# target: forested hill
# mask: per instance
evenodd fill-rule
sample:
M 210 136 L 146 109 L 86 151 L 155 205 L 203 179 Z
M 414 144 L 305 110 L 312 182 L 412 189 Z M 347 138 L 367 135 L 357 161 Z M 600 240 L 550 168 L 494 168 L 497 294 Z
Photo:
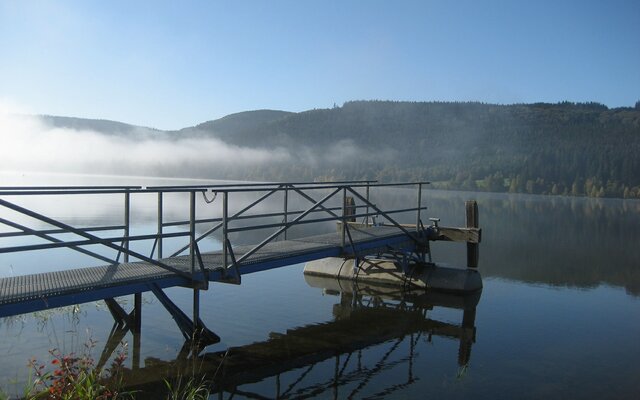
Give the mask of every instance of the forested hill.
M 294 113 L 284 111 L 270 110 L 257 110 L 253 111 L 247 111 L 229 115 L 219 119 L 202 123 L 191 128 L 182 129 L 180 133 L 200 133 L 204 134 L 215 133 L 220 139 L 233 141 L 234 137 L 245 136 L 248 138 L 258 136 L 262 127 L 270 123 L 285 117 L 295 115 Z
M 579 103 L 494 105 L 478 103 L 354 101 L 332 109 L 320 109 L 297 113 L 257 111 L 237 114 L 181 131 L 215 136 L 234 145 L 261 148 L 285 148 L 301 157 L 297 166 L 285 165 L 250 170 L 228 169 L 225 174 L 243 178 L 266 179 L 377 179 L 382 181 L 431 180 L 439 188 L 640 198 L 640 106 L 610 109 L 598 103 Z
M 164 134 L 165 132 L 157 129 L 132 125 L 115 121 L 100 119 L 93 119 L 57 116 L 45 115 L 38 116 L 43 123 L 54 127 L 71 129 L 81 131 L 92 131 L 104 134 L 120 136 L 133 136 L 137 137 L 148 136 L 158 136 Z
M 374 179 L 385 182 L 396 181 L 430 180 L 436 188 L 605 197 L 640 198 L 640 101 L 633 107 L 610 109 L 598 103 L 579 103 L 494 105 L 481 103 L 353 101 L 331 109 L 316 109 L 297 113 L 271 110 L 262 110 L 242 112 L 176 131 L 164 131 L 130 125 L 114 121 L 45 116 L 42 121 L 55 127 L 90 131 L 138 140 L 186 141 L 184 148 L 191 148 L 202 139 L 202 151 L 179 168 L 163 166 L 161 159 L 147 169 L 138 169 L 134 173 L 143 173 L 221 179 L 278 180 L 317 180 Z M 221 150 L 209 156 L 203 152 L 217 145 Z M 221 152 L 239 155 L 220 159 Z M 260 159 L 252 160 L 248 154 L 260 154 Z M 221 144 L 211 138 L 226 142 Z

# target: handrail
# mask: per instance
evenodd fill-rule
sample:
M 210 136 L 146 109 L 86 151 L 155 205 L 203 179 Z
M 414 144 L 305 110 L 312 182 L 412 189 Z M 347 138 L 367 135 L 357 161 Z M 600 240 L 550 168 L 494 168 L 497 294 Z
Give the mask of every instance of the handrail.
M 125 263 L 127 260 L 126 256 L 130 255 L 144 261 L 175 273 L 181 276 L 190 277 L 187 273 L 146 256 L 137 252 L 133 251 L 128 248 L 127 234 L 125 234 L 124 246 L 119 246 L 112 243 L 99 237 L 46 216 L 4 200 L 0 199 L 0 205 L 17 212 L 28 216 L 59 228 L 68 230 L 69 232 L 86 238 L 93 241 L 93 244 L 100 244 L 125 254 Z M 128 200 L 128 195 L 125 201 L 125 208 L 127 208 Z M 125 231 L 128 232 L 128 225 Z
M 192 192 L 225 192 L 230 193 L 239 192 L 282 191 L 294 189 L 306 190 L 332 189 L 346 187 L 368 187 L 373 188 L 377 187 L 410 186 L 429 184 L 429 181 L 411 182 L 385 183 L 364 180 L 358 181 L 314 182 L 249 183 L 206 185 L 160 186 L 150 186 L 146 187 L 140 186 L 27 186 L 23 187 L 15 186 L 0 187 L 0 195 L 11 196 L 36 195 L 103 194 L 129 193 Z
M 76 190 L 51 188 L 53 189 L 16 190 L 0 190 L 0 195 L 5 196 L 21 196 L 44 195 L 74 195 L 103 194 L 117 194 L 143 192 L 145 191 L 142 189 L 107 189 L 103 190 L 93 189 L 80 189 Z
M 147 186 L 146 189 L 199 189 L 222 188 L 245 187 L 259 187 L 285 185 L 323 185 L 331 183 L 332 184 L 344 184 L 367 183 L 373 183 L 378 181 L 376 180 L 346 180 L 344 181 L 318 182 L 301 181 L 303 182 L 258 182 L 244 183 L 222 184 L 200 185 L 180 185 L 158 186 Z
M 185 276 L 189 275 L 152 258 L 130 250 L 129 242 L 141 240 L 154 240 L 151 255 L 158 248 L 158 260 L 162 257 L 162 239 L 178 237 L 188 237 L 188 243 L 170 256 L 175 256 L 187 250 L 191 260 L 191 276 L 193 276 L 199 250 L 196 243 L 217 231 L 222 230 L 224 268 L 236 268 L 268 243 L 283 236 L 286 241 L 289 228 L 299 225 L 335 221 L 342 222 L 342 247 L 350 235 L 345 222 L 352 218 L 366 218 L 365 224 L 369 223 L 370 217 L 383 217 L 417 243 L 422 240 L 418 234 L 421 225 L 420 212 L 428 208 L 420 203 L 422 189 L 429 181 L 412 182 L 380 183 L 374 180 L 346 180 L 331 182 L 258 182 L 203 185 L 157 186 L 8 186 L 0 187 L 0 196 L 97 195 L 109 195 L 124 194 L 124 223 L 104 226 L 75 227 L 9 202 L 0 198 L 0 207 L 8 208 L 54 227 L 38 230 L 0 219 L 0 223 L 18 229 L 18 231 L 0 232 L 0 238 L 34 236 L 49 242 L 0 248 L 0 253 L 65 247 L 111 263 L 118 262 L 119 255 L 124 254 L 125 263 L 130 256 Z M 158 205 L 157 232 L 150 234 L 130 235 L 130 199 L 134 194 L 158 194 Z M 417 207 L 384 210 L 370 200 L 370 190 L 374 188 L 397 187 L 403 186 L 418 187 Z M 163 195 L 170 193 L 189 193 L 189 219 L 165 222 L 163 218 Z M 275 232 L 236 259 L 229 238 L 231 233 L 277 228 Z M 195 200 L 197 193 L 208 193 L 222 193 L 222 216 L 197 219 Z M 238 211 L 231 212 L 228 208 L 230 195 L 235 193 L 261 193 Z M 280 191 L 284 195 L 277 197 L 285 202 L 282 211 L 267 210 L 256 213 L 248 212 Z M 394 220 L 390 215 L 416 211 L 416 229 L 406 227 Z M 96 244 L 119 251 L 115 261 L 80 247 Z M 307 209 L 288 210 L 291 194 L 301 201 L 311 203 Z M 230 226 L 233 222 L 283 217 L 279 222 L 266 221 L 248 226 L 237 225 Z M 88 232 L 122 230 L 124 235 L 104 238 Z M 163 232 L 163 228 L 189 225 L 188 231 L 169 233 Z M 196 226 L 212 222 L 215 226 L 196 236 Z M 81 237 L 64 241 L 51 235 L 71 233 Z M 360 204 L 346 206 L 347 195 L 355 197 Z M 306 218 L 315 213 L 325 213 L 326 217 Z M 340 196 L 342 205 L 334 205 Z M 207 203 L 214 202 L 204 197 Z M 228 255 L 233 260 L 230 266 Z
M 86 227 L 79 228 L 87 232 L 98 231 L 111 231 L 124 229 L 124 225 L 114 225 L 110 226 Z M 32 235 L 32 233 L 22 232 L 17 231 L 15 232 L 0 232 L 0 238 L 7 237 L 17 237 L 21 236 Z M 58 234 L 66 233 L 67 231 L 63 229 L 50 229 L 46 230 L 42 230 L 34 231 L 34 233 L 45 234 L 45 235 Z
M 83 186 L 79 185 L 77 186 L 71 185 L 73 186 L 0 186 L 0 190 L 21 190 L 25 191 L 30 190 L 106 190 L 121 189 L 125 190 L 130 189 L 142 189 L 142 186 L 103 186 L 99 185 L 89 186 Z
M 277 223 L 256 225 L 244 227 L 230 228 L 226 231 L 229 233 L 265 229 L 286 226 L 288 223 L 280 222 L 282 223 Z M 296 225 L 315 223 L 323 222 L 340 221 L 334 217 L 327 217 L 323 218 L 319 218 L 307 220 L 301 220 L 296 222 Z M 377 213 L 361 213 L 349 215 L 349 218 L 360 218 L 370 216 L 375 216 L 380 215 Z M 416 211 L 419 209 L 417 208 L 408 208 L 404 209 L 389 211 L 385 214 L 393 214 L 405 212 Z M 421 207 L 420 210 L 426 210 L 428 207 Z
M 231 216 L 228 217 L 228 221 L 245 220 L 263 218 L 270 218 L 287 215 L 294 215 L 303 213 L 306 210 L 297 210 L 295 211 L 266 213 L 260 214 L 253 214 L 235 217 Z M 190 224 L 190 220 L 181 220 L 177 221 L 163 222 L 162 227 L 181 226 Z M 194 221 L 199 224 L 222 222 L 222 217 L 215 218 L 197 219 Z M 313 210 L 312 213 L 323 212 L 327 210 L 336 211 L 340 211 L 343 207 L 328 207 L 324 210 Z M 368 207 L 364 205 L 357 205 L 352 208 L 359 209 Z M 1 233 L 0 237 L 2 237 Z
M 40 244 L 18 246 L 6 247 L 0 247 L 0 254 L 5 253 L 47 249 L 97 244 L 96 240 L 86 239 L 84 240 L 79 240 L 63 242 L 46 243 Z M 130 236 L 126 237 L 128 241 L 146 240 L 155 239 L 158 235 L 152 234 L 144 235 Z M 163 238 L 182 237 L 188 236 L 190 232 L 186 231 L 184 232 L 166 233 L 162 235 Z M 109 237 L 100 239 L 106 242 L 115 242 L 122 241 L 123 237 Z

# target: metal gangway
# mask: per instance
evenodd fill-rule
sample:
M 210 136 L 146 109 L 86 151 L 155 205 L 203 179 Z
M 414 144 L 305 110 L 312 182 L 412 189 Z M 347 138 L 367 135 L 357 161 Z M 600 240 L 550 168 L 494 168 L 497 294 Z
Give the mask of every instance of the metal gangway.
M 0 254 L 65 248 L 100 260 L 100 265 L 0 278 L 0 317 L 104 299 L 115 318 L 135 330 L 140 328 L 142 293 L 151 290 L 172 315 L 186 338 L 205 332 L 213 342 L 217 337 L 205 328 L 199 318 L 199 291 L 208 288 L 209 282 L 240 283 L 243 275 L 327 257 L 363 257 L 374 254 L 401 255 L 403 260 L 425 261 L 429 253 L 429 243 L 420 214 L 427 208 L 422 203 L 422 188 L 429 182 L 395 183 L 378 183 L 374 181 L 343 181 L 335 182 L 237 183 L 185 186 L 58 186 L 0 187 L 0 224 L 8 228 L 0 232 Z M 90 202 L 97 197 L 120 197 L 122 223 L 81 226 L 38 211 L 30 205 L 48 201 L 61 205 L 78 195 Z M 132 234 L 132 197 L 155 197 L 155 231 Z M 417 201 L 408 207 L 387 209 L 377 205 L 371 193 L 377 189 L 399 186 L 415 188 Z M 162 289 L 177 286 L 193 288 L 193 316 L 192 320 L 172 303 Z M 308 236 L 290 234 L 297 227 L 337 222 L 332 231 Z M 188 219 L 165 220 L 167 201 L 170 196 L 184 212 L 188 209 Z M 215 217 L 201 216 L 195 201 L 201 195 L 206 205 L 218 209 Z M 113 298 L 134 294 L 134 309 L 128 314 Z M 202 241 L 213 236 L 221 242 L 221 250 L 200 251 Z M 254 244 L 234 243 L 235 238 L 261 231 L 261 240 Z M 415 225 L 400 224 L 394 217 L 403 213 L 415 213 Z M 183 240 L 182 246 L 167 256 L 165 247 L 168 240 Z M 132 244 L 145 241 L 153 243 L 148 254 L 132 248 Z M 17 245 L 3 244 L 4 239 L 26 238 L 26 243 Z M 272 207 L 274 201 L 283 208 L 277 210 Z M 294 201 L 307 207 L 292 207 Z
M 187 377 L 206 384 L 211 391 L 220 393 L 218 398 L 239 396 L 259 399 L 274 396 L 280 399 L 294 399 L 320 396 L 336 398 L 361 398 L 374 378 L 386 382 L 385 386 L 369 397 L 380 398 L 399 393 L 430 372 L 414 367 L 418 357 L 434 336 L 458 341 L 458 371 L 463 374 L 470 362 L 471 352 L 476 336 L 475 317 L 481 293 L 458 295 L 342 281 L 336 279 L 305 275 L 305 279 L 310 287 L 322 289 L 322 294 L 334 297 L 331 319 L 320 323 L 290 328 L 280 332 L 271 332 L 265 340 L 214 351 L 207 351 L 200 348 L 193 349 L 193 344 L 187 341 L 174 360 L 162 360 L 152 357 L 145 360 L 144 367 L 134 366 L 124 374 L 123 380 L 128 389 L 144 393 L 149 398 L 162 397 L 163 380 L 176 380 L 180 377 Z M 104 366 L 122 341 L 125 331 L 114 329 L 105 346 L 98 365 Z M 436 318 L 430 315 L 434 309 L 446 309 L 458 315 L 459 321 Z M 256 391 L 252 384 L 262 381 L 261 389 L 271 389 L 268 395 Z M 331 368 L 332 360 L 336 368 Z

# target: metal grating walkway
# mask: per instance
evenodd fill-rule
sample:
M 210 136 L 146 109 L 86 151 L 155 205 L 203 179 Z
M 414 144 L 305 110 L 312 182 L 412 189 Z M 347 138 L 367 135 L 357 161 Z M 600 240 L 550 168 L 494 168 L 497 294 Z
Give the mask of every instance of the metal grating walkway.
M 147 262 L 130 262 L 116 265 L 100 266 L 4 278 L 0 278 L 0 317 L 50 308 L 136 293 L 149 290 L 147 284 L 152 282 L 162 287 L 189 285 L 189 279 Z M 337 233 L 330 233 L 303 238 L 271 242 L 243 261 L 239 268 L 240 274 L 246 274 L 326 257 L 353 253 L 349 240 L 343 250 L 341 246 L 341 235 Z M 407 235 L 397 228 L 388 226 L 380 226 L 363 229 L 352 227 L 350 231 L 356 253 L 360 255 L 372 254 L 385 250 L 387 246 L 402 247 L 413 247 L 413 242 Z M 223 256 L 221 251 L 202 253 L 202 260 L 210 282 L 222 279 Z M 165 264 L 189 273 L 191 264 L 189 256 L 178 256 L 160 260 Z M 236 259 L 251 250 L 253 245 L 233 247 Z M 198 272 L 194 278 L 204 279 L 202 272 Z

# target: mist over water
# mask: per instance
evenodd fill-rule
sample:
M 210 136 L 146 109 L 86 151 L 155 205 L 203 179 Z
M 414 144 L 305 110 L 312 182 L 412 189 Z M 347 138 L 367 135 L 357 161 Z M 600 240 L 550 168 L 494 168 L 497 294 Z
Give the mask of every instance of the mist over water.
M 402 158 L 397 147 L 381 144 L 372 139 L 363 144 L 360 138 L 342 134 L 336 138 L 331 127 L 311 135 L 302 128 L 287 129 L 275 132 L 253 132 L 251 137 L 243 137 L 241 132 L 231 133 L 218 129 L 201 130 L 198 126 L 175 131 L 166 131 L 130 125 L 114 121 L 50 116 L 38 116 L 27 110 L 0 99 L 0 171 L 119 175 L 181 178 L 234 179 L 266 181 L 311 180 L 374 179 L 377 173 L 398 163 Z
M 163 176 L 202 177 L 214 172 L 217 167 L 232 165 L 252 167 L 273 163 L 284 163 L 292 161 L 292 157 L 286 149 L 278 148 L 269 150 L 236 146 L 227 144 L 215 138 L 173 137 L 162 132 L 153 136 L 148 132 L 134 132 L 130 135 L 111 135 L 90 130 L 79 130 L 52 126 L 41 117 L 17 113 L 12 109 L 0 106 L 0 170 L 9 171 L 35 171 Z

